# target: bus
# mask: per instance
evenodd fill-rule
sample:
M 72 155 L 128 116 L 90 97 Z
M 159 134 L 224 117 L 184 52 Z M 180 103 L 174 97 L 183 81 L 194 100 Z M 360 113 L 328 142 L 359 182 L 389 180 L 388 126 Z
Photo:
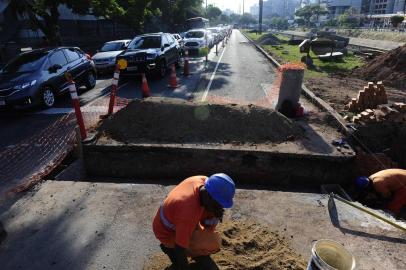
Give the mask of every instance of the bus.
M 201 28 L 205 28 L 209 27 L 209 20 L 205 18 L 201 17 L 194 17 L 196 18 L 191 18 L 186 20 L 186 30 L 196 29 Z

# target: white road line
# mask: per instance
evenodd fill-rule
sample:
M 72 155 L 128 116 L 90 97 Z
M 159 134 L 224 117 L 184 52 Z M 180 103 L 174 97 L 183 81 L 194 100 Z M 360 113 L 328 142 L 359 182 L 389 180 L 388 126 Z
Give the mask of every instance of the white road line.
M 208 85 L 202 97 L 201 101 L 204 102 L 207 98 L 208 93 L 210 89 L 214 79 L 220 63 L 226 50 L 226 47 L 224 47 L 223 51 L 217 63 L 214 71 L 213 72 Z

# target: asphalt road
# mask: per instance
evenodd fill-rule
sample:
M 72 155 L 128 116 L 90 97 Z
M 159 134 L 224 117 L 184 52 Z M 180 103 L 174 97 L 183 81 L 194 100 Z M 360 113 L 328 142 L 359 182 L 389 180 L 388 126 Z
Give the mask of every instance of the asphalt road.
M 178 82 L 181 86 L 174 90 L 167 87 L 170 78 L 169 71 L 166 78 L 158 79 L 151 77 L 148 81 L 152 96 L 175 97 L 185 99 L 194 99 L 198 101 L 204 101 L 211 96 L 219 96 L 235 100 L 254 101 L 266 96 L 266 90 L 274 80 L 274 70 L 270 63 L 258 52 L 238 30 L 234 30 L 229 42 L 224 47 L 219 43 L 216 56 L 216 48 L 211 49 L 207 63 L 204 58 L 192 57 L 190 63 L 190 68 L 193 75 L 186 78 L 182 76 L 182 69 L 177 69 Z M 29 110 L 0 112 L 0 152 L 9 146 L 15 145 L 39 132 L 56 121 L 61 117 L 72 110 L 72 104 L 68 94 L 59 98 L 55 107 L 48 110 L 35 109 Z M 109 94 L 112 74 L 99 77 L 96 87 L 89 91 L 79 90 L 80 105 L 85 106 L 98 98 Z M 118 96 L 124 98 L 141 98 L 141 81 L 139 77 L 135 77 L 120 82 Z
M 196 96 L 196 100 L 204 101 L 209 97 L 222 97 L 231 100 L 252 102 L 260 99 L 268 95 L 267 90 L 275 79 L 275 70 L 268 60 L 252 45 L 249 42 L 238 30 L 234 30 L 230 39 L 224 50 L 216 58 L 213 62 L 217 62 L 212 73 L 208 72 L 207 83 L 200 87 L 199 92 Z

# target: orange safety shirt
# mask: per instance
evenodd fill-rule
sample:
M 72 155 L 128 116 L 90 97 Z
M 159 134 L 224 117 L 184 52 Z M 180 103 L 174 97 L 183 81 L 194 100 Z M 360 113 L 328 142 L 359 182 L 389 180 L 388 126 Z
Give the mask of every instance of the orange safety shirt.
M 398 169 L 388 169 L 377 172 L 369 177 L 373 183 L 374 189 L 384 197 L 387 198 L 391 197 L 392 194 L 401 189 L 406 187 L 406 170 Z
M 162 204 L 164 216 L 169 223 L 175 226 L 175 230 L 170 229 L 166 226 L 165 226 L 160 217 L 160 209 L 158 209 L 153 222 L 153 230 L 156 237 L 159 241 L 168 247 L 174 248 L 176 244 L 184 248 L 188 248 L 194 230 L 203 228 L 207 229 L 214 230 L 217 224 L 211 224 L 214 218 L 213 214 L 205 210 L 201 204 L 199 192 L 201 186 L 204 186 L 205 180 L 208 178 L 205 176 L 193 176 L 183 181 L 170 192 Z

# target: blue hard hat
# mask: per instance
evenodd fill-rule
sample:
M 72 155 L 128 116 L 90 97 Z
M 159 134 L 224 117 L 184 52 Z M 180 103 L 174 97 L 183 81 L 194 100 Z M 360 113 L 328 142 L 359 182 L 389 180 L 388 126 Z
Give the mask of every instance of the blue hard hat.
M 211 176 L 205 181 L 205 187 L 211 197 L 217 202 L 224 208 L 231 208 L 233 205 L 233 199 L 235 192 L 235 185 L 232 179 L 227 175 L 223 173 L 219 173 Z
M 362 189 L 366 188 L 369 184 L 370 180 L 369 178 L 364 176 L 361 176 L 356 179 L 356 183 L 355 183 L 358 188 Z

